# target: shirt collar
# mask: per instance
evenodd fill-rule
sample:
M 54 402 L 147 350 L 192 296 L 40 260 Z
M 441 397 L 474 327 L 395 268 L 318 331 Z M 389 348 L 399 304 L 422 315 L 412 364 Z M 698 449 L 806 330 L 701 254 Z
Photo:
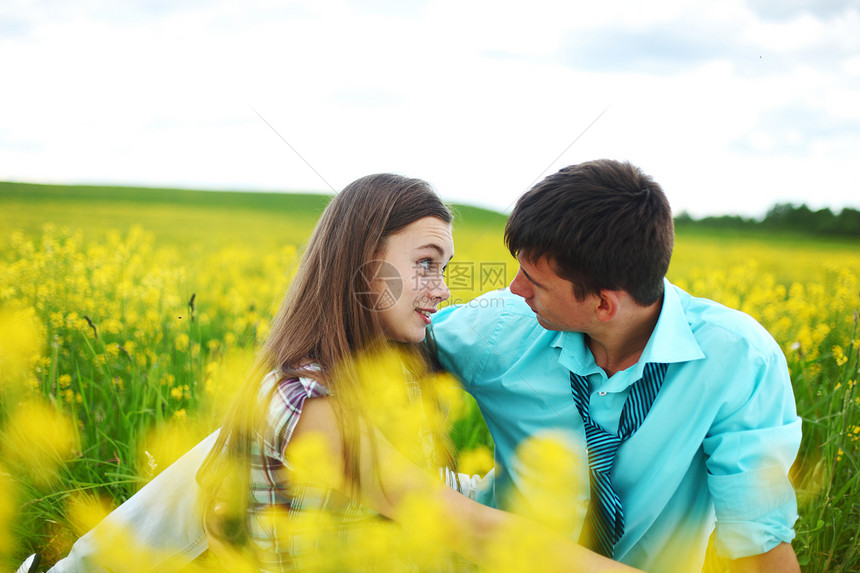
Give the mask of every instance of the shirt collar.
M 641 377 L 646 363 L 678 363 L 701 359 L 705 357 L 687 320 L 685 312 L 676 288 L 665 278 L 664 287 L 663 303 L 658 321 L 638 362 L 630 368 L 629 376 L 636 380 Z M 566 368 L 581 375 L 586 376 L 600 370 L 594 361 L 593 356 L 586 346 L 584 334 L 579 332 L 559 332 L 553 341 L 551 346 L 561 348 L 559 362 Z
M 648 363 L 678 363 L 706 358 L 701 349 L 689 323 L 682 303 L 677 288 L 664 278 L 664 291 L 663 306 L 656 326 L 644 350 L 639 362 L 643 364 Z

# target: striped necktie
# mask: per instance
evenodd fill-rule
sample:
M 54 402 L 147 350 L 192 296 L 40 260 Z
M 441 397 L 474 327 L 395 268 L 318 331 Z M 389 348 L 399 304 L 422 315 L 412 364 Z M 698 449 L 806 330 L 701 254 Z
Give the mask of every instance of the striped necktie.
M 571 387 L 574 401 L 583 420 L 586 434 L 590 472 L 591 498 L 580 540 L 581 544 L 607 557 L 612 557 L 615 545 L 624 533 L 624 518 L 619 496 L 613 488 L 610 474 L 620 444 L 635 433 L 648 413 L 664 379 L 668 364 L 656 363 L 647 363 L 642 378 L 633 385 L 622 410 L 617 436 L 606 431 L 592 420 L 589 414 L 589 383 L 587 378 L 571 372 Z

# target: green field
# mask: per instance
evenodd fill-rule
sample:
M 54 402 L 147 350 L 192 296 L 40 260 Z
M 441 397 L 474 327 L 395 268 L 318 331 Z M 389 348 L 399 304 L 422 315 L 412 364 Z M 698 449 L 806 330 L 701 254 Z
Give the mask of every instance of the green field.
M 225 404 L 216 398 L 229 395 L 257 341 L 266 334 L 268 322 L 327 197 L 319 195 L 247 193 L 156 189 L 48 186 L 0 183 L 0 318 L 5 320 L 0 344 L 21 352 L 0 352 L 4 388 L 0 401 L 0 436 L 5 470 L 0 471 L 0 558 L 10 564 L 34 547 L 46 552 L 48 562 L 64 554 L 72 540 L 91 523 L 76 510 L 85 500 L 102 499 L 106 505 L 117 504 L 217 424 Z M 794 545 L 805 571 L 860 571 L 860 392 L 858 388 L 857 310 L 860 305 L 860 244 L 855 240 L 821 240 L 793 234 L 704 230 L 688 224 L 678 228 L 670 279 L 688 290 L 749 312 L 769 329 L 787 354 L 804 429 L 804 441 L 793 474 L 802 513 Z M 456 206 L 455 239 L 460 274 L 449 276 L 454 300 L 465 300 L 512 279 L 517 267 L 501 242 L 505 216 L 475 207 Z M 454 421 L 453 438 L 465 467 L 486 470 L 486 449 L 491 443 L 473 403 L 466 401 L 462 417 Z M 16 405 L 35 397 L 45 412 L 71 424 L 72 431 L 33 445 L 16 425 L 21 420 Z M 504 270 L 492 283 L 481 279 L 482 264 Z M 35 469 L 20 452 L 48 451 Z

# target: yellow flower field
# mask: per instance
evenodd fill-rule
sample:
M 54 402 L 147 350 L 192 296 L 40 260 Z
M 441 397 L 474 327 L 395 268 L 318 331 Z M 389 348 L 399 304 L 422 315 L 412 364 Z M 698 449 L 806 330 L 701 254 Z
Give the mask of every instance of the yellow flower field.
M 79 226 L 64 216 L 33 230 L 33 223 L 0 230 L 0 453 L 0 563 L 11 564 L 34 548 L 44 552 L 49 563 L 63 555 L 77 536 L 215 427 L 251 360 L 256 342 L 266 335 L 268 321 L 292 274 L 314 217 L 302 212 L 294 226 L 283 213 L 284 225 L 294 227 L 290 240 L 280 240 L 269 219 L 262 223 L 249 212 L 232 213 L 230 239 L 204 239 L 211 230 L 204 217 L 184 230 L 165 223 L 154 232 L 145 226 Z M 860 306 L 860 251 L 858 245 L 679 233 L 669 279 L 695 295 L 709 297 L 753 315 L 774 335 L 788 357 L 800 413 L 804 419 L 804 443 L 793 473 L 802 512 L 795 547 L 805 571 L 854 571 L 859 570 L 860 476 L 860 391 L 858 387 L 857 311 Z M 448 276 L 453 302 L 467 301 L 480 292 L 505 286 L 517 269 L 501 241 L 502 217 L 474 216 L 466 209 L 454 228 L 457 251 Z M 458 391 L 442 389 L 451 405 L 448 430 L 464 470 L 477 474 L 491 468 L 491 443 L 473 403 Z M 440 565 L 436 537 L 396 534 L 380 525 L 378 541 L 422 557 L 427 567 Z M 444 524 L 417 510 L 429 522 L 416 525 L 426 532 Z M 522 561 L 511 554 L 508 571 Z M 253 229 L 245 239 L 235 229 Z M 224 212 L 211 209 L 220 222 Z M 715 560 L 710 571 L 721 570 Z

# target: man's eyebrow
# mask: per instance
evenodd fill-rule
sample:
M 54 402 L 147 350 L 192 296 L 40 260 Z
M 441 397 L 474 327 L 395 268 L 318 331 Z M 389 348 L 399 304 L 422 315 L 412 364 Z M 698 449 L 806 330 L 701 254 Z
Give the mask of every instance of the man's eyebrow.
M 526 272 L 524 268 L 520 264 L 520 270 L 529 281 L 531 282 L 536 286 L 543 288 L 543 285 L 535 280 Z

